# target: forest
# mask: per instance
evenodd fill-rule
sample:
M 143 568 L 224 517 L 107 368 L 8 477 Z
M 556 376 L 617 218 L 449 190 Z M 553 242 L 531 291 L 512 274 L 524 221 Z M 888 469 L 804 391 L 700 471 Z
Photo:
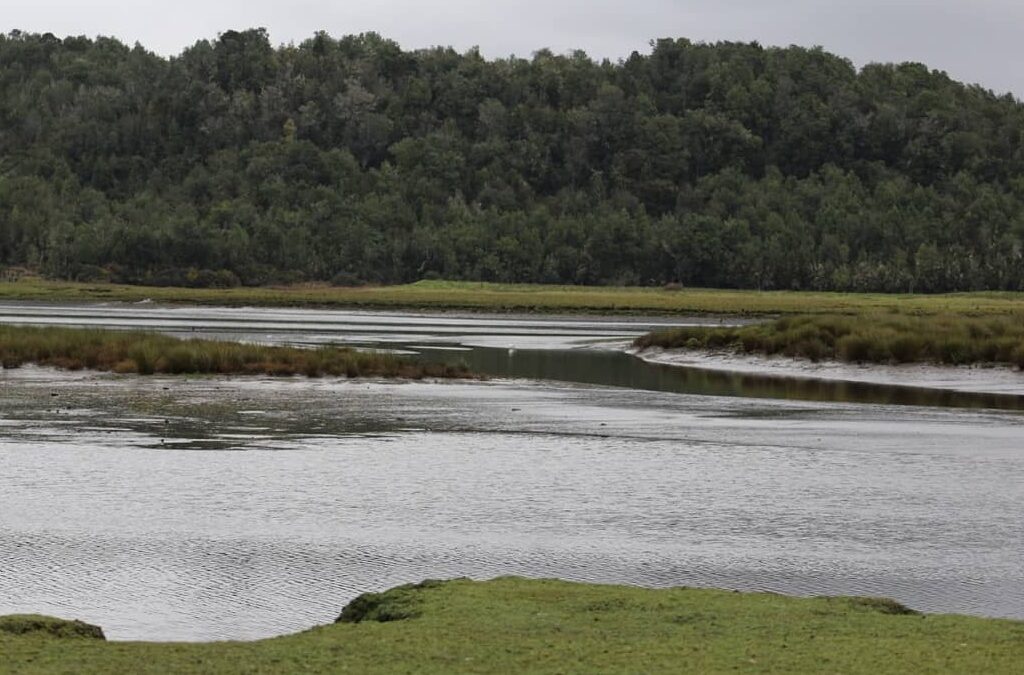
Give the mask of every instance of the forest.
M 476 49 L 462 53 L 443 47 L 409 51 L 375 33 L 340 37 L 319 33 L 300 44 L 274 46 L 263 29 L 225 32 L 169 58 L 111 39 L 13 32 L 0 36 L 0 268 L 26 269 L 57 279 L 214 287 L 320 281 L 343 285 L 399 283 L 427 279 L 578 284 L 897 292 L 1024 290 L 1024 105 L 1014 97 L 963 84 L 921 64 L 874 64 L 858 69 L 849 61 L 819 49 L 662 39 L 618 62 L 540 49 L 529 58 L 485 59 Z

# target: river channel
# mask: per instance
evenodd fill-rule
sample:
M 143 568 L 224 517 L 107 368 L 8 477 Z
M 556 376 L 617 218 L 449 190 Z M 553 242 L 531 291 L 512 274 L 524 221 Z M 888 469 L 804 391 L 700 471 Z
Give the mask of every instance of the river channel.
M 283 634 L 332 620 L 355 594 L 431 577 L 520 575 L 651 586 L 696 585 L 808 595 L 887 595 L 923 611 L 1024 618 L 1024 408 L 1018 397 L 733 375 L 649 364 L 606 346 L 622 343 L 653 327 L 707 319 L 542 318 L 471 315 L 161 307 L 152 305 L 7 305 L 0 306 L 0 322 L 91 325 L 290 344 L 341 343 L 435 359 L 459 359 L 492 377 L 484 382 L 408 382 L 206 377 L 140 377 L 27 368 L 0 372 L 0 613 L 46 613 L 101 624 L 112 639 L 184 640 L 247 639 Z

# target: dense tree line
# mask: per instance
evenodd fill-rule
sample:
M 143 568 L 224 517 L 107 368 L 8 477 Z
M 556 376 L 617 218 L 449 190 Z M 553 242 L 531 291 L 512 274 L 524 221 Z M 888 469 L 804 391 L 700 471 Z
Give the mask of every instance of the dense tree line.
M 1024 288 L 1024 107 L 1016 99 L 958 83 L 919 64 L 871 65 L 861 69 L 822 50 L 664 39 L 620 62 L 596 62 L 581 52 L 492 60 L 446 48 L 407 51 L 373 33 L 335 39 L 321 33 L 299 45 L 273 47 L 262 29 L 202 41 L 170 59 L 109 39 L 13 33 L 0 37 L 0 264 L 26 266 L 56 277 L 202 285 L 318 280 L 392 282 L 429 278 L 596 284 L 681 284 L 747 288 L 927 291 Z

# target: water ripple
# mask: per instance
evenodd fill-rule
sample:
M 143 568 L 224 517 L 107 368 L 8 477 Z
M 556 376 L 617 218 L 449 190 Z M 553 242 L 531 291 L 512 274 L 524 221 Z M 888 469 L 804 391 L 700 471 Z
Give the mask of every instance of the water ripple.
M 404 385 L 366 382 L 133 378 L 71 375 L 29 368 L 0 378 L 0 612 L 42 612 L 97 622 L 115 639 L 241 639 L 278 635 L 330 621 L 355 594 L 431 577 L 520 575 L 654 586 L 708 586 L 802 594 L 889 595 L 921 610 L 1024 618 L 1024 505 L 1024 456 L 1019 445 L 1021 417 L 1003 413 L 733 400 L 560 385 L 493 383 Z M 47 404 L 58 389 L 62 408 Z

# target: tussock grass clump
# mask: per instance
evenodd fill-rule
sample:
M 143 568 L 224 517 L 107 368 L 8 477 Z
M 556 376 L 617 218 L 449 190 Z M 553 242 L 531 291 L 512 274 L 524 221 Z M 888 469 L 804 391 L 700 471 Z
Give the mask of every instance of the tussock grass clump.
M 910 608 L 903 604 L 889 598 L 877 597 L 854 597 L 845 599 L 852 607 L 878 612 L 885 614 L 903 616 L 922 616 L 921 612 Z
M 358 596 L 345 606 L 334 623 L 358 623 L 366 621 L 384 623 L 394 621 L 400 621 L 420 616 L 422 601 L 421 591 L 442 587 L 445 582 L 437 580 L 426 580 L 416 584 L 408 584 L 378 593 L 365 593 Z
M 860 363 L 934 363 L 952 365 L 983 364 L 1008 364 L 1024 369 L 1024 313 L 1001 316 L 933 315 L 914 316 L 891 313 L 876 313 L 857 315 L 804 315 L 785 317 L 767 323 L 733 328 L 689 327 L 651 333 L 636 340 L 635 345 L 640 348 L 654 347 L 722 350 L 769 355 L 782 355 L 809 359 L 815 361 L 826 359 Z
M 420 363 L 387 354 L 361 352 L 347 348 L 325 347 L 306 349 L 197 339 L 185 340 L 153 333 L 55 327 L 0 326 L 0 366 L 14 368 L 30 363 L 72 370 L 86 369 L 139 374 L 258 374 L 278 376 L 305 375 L 309 377 L 336 376 L 353 377 L 450 378 L 471 376 L 467 368 L 460 365 Z
M 56 638 L 79 638 L 105 640 L 104 633 L 100 627 L 77 620 L 67 620 L 41 615 L 8 615 L 0 617 L 0 633 L 19 636 L 30 635 L 39 635 Z

